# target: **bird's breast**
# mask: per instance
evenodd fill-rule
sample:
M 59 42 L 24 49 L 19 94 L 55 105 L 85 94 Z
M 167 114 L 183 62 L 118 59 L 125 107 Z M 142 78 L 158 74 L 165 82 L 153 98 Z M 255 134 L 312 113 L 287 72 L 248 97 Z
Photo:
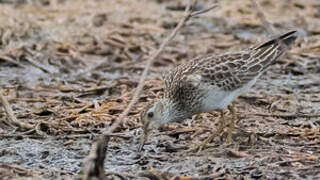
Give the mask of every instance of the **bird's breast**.
M 233 99 L 231 94 L 228 92 L 226 92 L 217 88 L 212 88 L 212 90 L 208 90 L 204 93 L 204 97 L 202 98 L 201 105 L 201 112 L 210 112 L 214 110 L 224 109 L 227 105 L 229 101 Z
M 258 77 L 258 76 L 252 80 L 248 83 L 243 86 L 243 87 L 236 89 L 232 91 L 226 91 L 222 89 L 215 86 L 210 85 L 201 87 L 203 91 L 203 97 L 201 100 L 200 112 L 211 112 L 215 110 L 220 110 L 224 109 L 230 104 L 240 95 L 248 91 L 251 86 L 255 83 Z

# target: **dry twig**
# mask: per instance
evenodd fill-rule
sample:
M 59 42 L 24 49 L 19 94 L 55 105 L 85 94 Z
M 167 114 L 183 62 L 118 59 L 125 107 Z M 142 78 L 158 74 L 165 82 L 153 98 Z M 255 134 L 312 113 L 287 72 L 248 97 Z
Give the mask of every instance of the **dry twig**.
M 93 164 L 98 162 L 93 160 L 95 159 L 89 158 L 92 157 L 97 153 L 96 147 L 99 147 L 103 149 L 106 149 L 107 145 L 106 141 L 110 140 L 109 139 L 109 134 L 112 134 L 116 128 L 118 128 L 121 123 L 123 123 L 123 119 L 127 116 L 130 111 L 139 98 L 139 97 L 144 86 L 145 80 L 151 66 L 157 57 L 162 53 L 164 49 L 172 39 L 176 36 L 178 32 L 184 25 L 189 19 L 193 17 L 209 11 L 210 10 L 216 7 L 216 5 L 211 6 L 207 9 L 196 12 L 191 11 L 191 4 L 193 3 L 189 3 L 185 11 L 186 14 L 184 18 L 180 20 L 178 24 L 168 37 L 164 40 L 156 52 L 151 56 L 147 59 L 147 63 L 142 74 L 138 85 L 131 101 L 127 107 L 120 115 L 112 125 L 111 127 L 105 130 L 95 143 L 93 143 L 91 151 L 88 159 L 85 164 L 92 164 L 89 166 L 85 166 L 84 169 L 85 173 L 84 175 L 84 179 L 92 179 L 90 174 L 98 174 L 91 171 L 96 169 L 91 167 L 93 166 L 96 167 L 100 165 L 93 165 Z M 96 176 L 96 178 L 101 178 L 102 180 L 102 176 Z
M 110 140 L 110 137 L 106 135 L 101 135 L 95 140 L 100 143 L 93 143 L 89 156 L 88 156 L 85 164 L 84 165 L 83 179 L 89 180 L 93 180 L 104 179 L 104 161 L 106 154 L 107 149 L 109 140 Z
M 260 7 L 255 0 L 251 0 L 252 5 L 257 11 L 257 15 L 261 22 L 263 26 L 266 30 L 270 36 L 274 36 L 276 33 L 275 29 L 274 28 L 271 23 L 270 23 L 266 20 L 265 16 L 262 11 Z
M 259 5 L 255 0 L 251 0 L 252 5 L 257 11 L 257 15 L 261 22 L 263 26 L 266 30 L 269 35 L 269 36 L 274 37 L 276 37 L 278 33 L 277 33 L 275 29 L 270 22 L 266 19 L 264 14 Z M 288 46 L 286 44 L 279 40 L 279 38 L 276 38 L 277 43 L 279 44 L 281 48 L 286 49 L 288 49 Z
M 157 57 L 161 54 L 164 49 L 168 44 L 176 35 L 186 22 L 189 19 L 193 17 L 209 11 L 210 10 L 218 6 L 214 5 L 204 10 L 202 10 L 198 12 L 192 12 L 190 7 L 191 7 L 190 3 L 186 8 L 185 13 L 186 11 L 186 16 L 180 21 L 176 27 L 172 32 L 162 43 L 157 51 L 151 56 L 147 59 L 147 63 L 139 81 L 138 87 L 136 89 L 132 99 L 128 106 L 112 125 L 105 133 L 108 134 L 113 132 L 123 121 L 124 117 L 126 117 L 133 106 L 137 101 L 139 97 L 144 86 L 144 83 L 147 75 L 151 66 Z

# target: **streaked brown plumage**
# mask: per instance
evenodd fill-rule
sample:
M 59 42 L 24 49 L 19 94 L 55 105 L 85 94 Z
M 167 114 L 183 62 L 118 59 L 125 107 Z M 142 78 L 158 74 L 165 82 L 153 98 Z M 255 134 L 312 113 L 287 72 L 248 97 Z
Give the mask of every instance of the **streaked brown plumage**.
M 193 115 L 205 112 L 210 112 L 214 110 L 223 110 L 235 99 L 241 94 L 247 91 L 256 81 L 259 76 L 283 54 L 287 51 L 288 47 L 297 39 L 296 31 L 291 31 L 253 48 L 248 49 L 243 51 L 227 53 L 220 55 L 212 54 L 196 58 L 171 70 L 164 79 L 165 83 L 164 95 L 163 99 L 157 100 L 145 110 L 141 117 L 145 132 L 149 129 L 170 122 L 177 121 L 181 121 Z

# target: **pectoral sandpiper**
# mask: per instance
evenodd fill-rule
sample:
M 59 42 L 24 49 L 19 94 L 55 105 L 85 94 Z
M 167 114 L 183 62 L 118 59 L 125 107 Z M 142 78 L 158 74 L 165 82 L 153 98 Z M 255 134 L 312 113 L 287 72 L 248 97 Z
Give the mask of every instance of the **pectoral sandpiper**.
M 224 129 L 224 118 L 223 110 L 229 106 L 230 111 L 233 117 L 227 132 L 227 139 L 231 140 L 232 130 L 234 126 L 234 121 L 236 117 L 234 112 L 230 105 L 239 95 L 248 91 L 250 87 L 254 84 L 261 74 L 283 54 L 287 51 L 289 46 L 293 44 L 297 37 L 296 31 L 291 31 L 262 44 L 246 50 L 237 52 L 231 52 L 220 55 L 212 54 L 196 58 L 171 70 L 164 78 L 165 84 L 164 97 L 155 101 L 147 107 L 141 114 L 141 119 L 145 135 L 141 142 L 140 149 L 141 150 L 150 130 L 166 123 L 171 122 L 180 122 L 196 114 L 217 110 L 221 112 L 220 124 L 217 131 L 220 132 Z M 214 133 L 200 146 L 203 147 L 218 134 Z

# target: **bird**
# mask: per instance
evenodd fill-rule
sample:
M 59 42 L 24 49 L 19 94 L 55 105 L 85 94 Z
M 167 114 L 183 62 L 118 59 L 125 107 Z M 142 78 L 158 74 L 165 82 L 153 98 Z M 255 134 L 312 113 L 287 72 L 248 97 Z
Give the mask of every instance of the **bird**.
M 232 115 L 231 121 L 227 133 L 227 140 L 232 142 L 232 131 L 234 127 L 234 122 L 236 118 L 236 114 L 231 104 L 238 96 L 249 91 L 249 90 L 255 83 L 259 77 L 287 51 L 297 38 L 297 31 L 289 31 L 266 42 L 241 51 L 222 53 L 224 54 L 209 54 L 197 57 L 170 70 L 164 77 L 164 94 L 162 98 L 156 99 L 150 102 L 140 114 L 140 118 L 144 134 L 140 142 L 139 151 L 141 151 L 148 137 L 150 131 L 170 122 L 175 122 L 180 123 L 186 119 L 202 113 L 209 113 L 215 111 L 220 111 L 220 116 L 219 123 L 217 131 L 208 137 L 198 148 L 201 149 L 224 129 L 225 123 L 224 115 L 223 111 L 228 108 Z

